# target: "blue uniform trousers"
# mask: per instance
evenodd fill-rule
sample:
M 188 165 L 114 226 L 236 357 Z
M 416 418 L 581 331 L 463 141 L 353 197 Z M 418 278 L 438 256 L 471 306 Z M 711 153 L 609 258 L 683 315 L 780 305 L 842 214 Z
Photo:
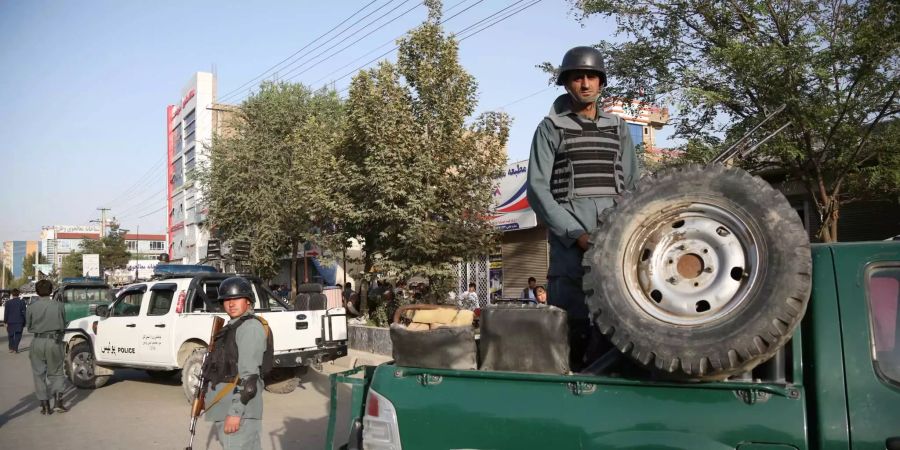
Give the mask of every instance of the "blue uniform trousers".
M 9 350 L 18 352 L 19 343 L 20 343 L 24 327 L 24 323 L 11 323 L 7 325 L 7 331 L 9 340 L 8 343 Z
M 218 421 L 214 424 L 219 440 L 222 445 L 224 450 L 261 450 L 260 434 L 261 430 L 261 419 L 252 419 L 242 418 L 238 431 L 227 435 L 224 431 L 224 421 Z

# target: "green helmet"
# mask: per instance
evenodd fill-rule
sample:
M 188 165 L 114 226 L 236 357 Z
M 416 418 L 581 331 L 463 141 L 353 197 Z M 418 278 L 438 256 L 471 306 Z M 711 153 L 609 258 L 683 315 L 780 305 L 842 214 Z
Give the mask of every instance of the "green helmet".
M 573 48 L 566 52 L 560 66 L 556 84 L 561 86 L 565 84 L 565 74 L 570 71 L 579 70 L 584 70 L 596 72 L 600 76 L 602 85 L 606 86 L 606 73 L 602 55 L 600 51 L 593 47 L 581 46 Z
M 252 303 L 254 296 L 251 283 L 243 277 L 230 277 L 221 282 L 218 289 L 218 296 L 217 300 L 223 302 L 231 299 L 244 298 L 249 299 Z

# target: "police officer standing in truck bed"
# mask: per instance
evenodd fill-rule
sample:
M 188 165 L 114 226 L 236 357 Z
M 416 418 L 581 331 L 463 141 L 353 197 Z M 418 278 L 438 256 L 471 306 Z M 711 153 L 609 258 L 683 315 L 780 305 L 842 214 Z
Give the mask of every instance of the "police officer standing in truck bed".
M 621 118 L 603 112 L 598 104 L 601 92 L 606 83 L 606 74 L 601 53 L 592 47 L 575 47 L 564 54 L 556 85 L 564 86 L 567 92 L 556 99 L 549 113 L 538 126 L 532 142 L 528 173 L 528 199 L 537 216 L 549 226 L 550 261 L 549 272 L 549 304 L 566 309 L 569 318 L 570 340 L 570 363 L 572 370 L 579 370 L 584 364 L 583 358 L 592 329 L 582 287 L 582 258 L 589 245 L 589 235 L 598 223 L 598 216 L 605 209 L 613 206 L 613 200 L 620 192 L 633 189 L 639 177 L 638 161 L 627 125 Z

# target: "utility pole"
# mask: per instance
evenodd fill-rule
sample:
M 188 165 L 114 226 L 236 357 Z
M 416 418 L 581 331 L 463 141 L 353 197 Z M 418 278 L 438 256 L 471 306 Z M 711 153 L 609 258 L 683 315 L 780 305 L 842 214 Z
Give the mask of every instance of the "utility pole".
M 106 223 L 107 223 L 106 216 L 106 212 L 110 210 L 110 208 L 97 208 L 101 213 L 101 218 L 99 222 L 101 227 L 100 230 L 100 238 L 105 237 Z M 97 223 L 97 220 L 91 220 L 92 223 Z

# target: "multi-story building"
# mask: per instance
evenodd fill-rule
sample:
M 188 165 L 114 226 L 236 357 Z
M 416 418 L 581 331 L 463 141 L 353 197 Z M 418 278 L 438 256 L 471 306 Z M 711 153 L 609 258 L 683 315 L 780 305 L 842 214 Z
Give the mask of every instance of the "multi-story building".
M 56 225 L 42 227 L 40 244 L 46 251 L 47 260 L 56 270 L 61 266 L 63 259 L 71 253 L 80 251 L 82 240 L 87 239 L 100 239 L 100 225 L 78 226 Z M 160 234 L 139 234 L 126 232 L 125 237 L 126 246 L 134 259 L 154 259 L 167 252 L 166 245 L 166 235 Z
M 1 265 L 12 272 L 14 278 L 19 278 L 24 274 L 22 264 L 26 255 L 35 253 L 41 251 L 41 242 L 37 241 L 5 241 L 3 245 L 2 260 Z
M 167 251 L 171 262 L 197 263 L 206 257 L 209 231 L 206 225 L 208 213 L 196 176 L 197 170 L 209 162 L 209 148 L 213 134 L 222 132 L 226 124 L 226 117 L 234 113 L 235 107 L 215 103 L 217 82 L 213 73 L 197 72 L 182 90 L 180 100 L 176 103 L 167 107 L 167 128 L 168 146 L 167 150 L 168 172 L 167 209 L 168 213 L 167 232 L 169 247 Z
M 195 177 L 196 169 L 208 160 L 208 147 L 211 142 L 214 116 L 218 113 L 211 108 L 216 97 L 216 80 L 213 74 L 204 72 L 197 72 L 182 90 L 180 99 L 176 104 L 167 106 L 168 158 L 168 217 L 167 232 L 169 245 L 168 252 L 171 261 L 187 263 L 195 263 L 205 257 L 209 233 L 205 226 L 207 211 L 202 200 L 202 195 Z
M 604 101 L 603 108 L 605 112 L 619 116 L 626 121 L 633 141 L 635 145 L 643 145 L 643 151 L 650 158 L 657 159 L 667 152 L 667 150 L 657 147 L 655 133 L 661 129 L 669 121 L 669 112 L 667 108 L 662 108 L 633 101 L 628 103 L 614 97 Z

